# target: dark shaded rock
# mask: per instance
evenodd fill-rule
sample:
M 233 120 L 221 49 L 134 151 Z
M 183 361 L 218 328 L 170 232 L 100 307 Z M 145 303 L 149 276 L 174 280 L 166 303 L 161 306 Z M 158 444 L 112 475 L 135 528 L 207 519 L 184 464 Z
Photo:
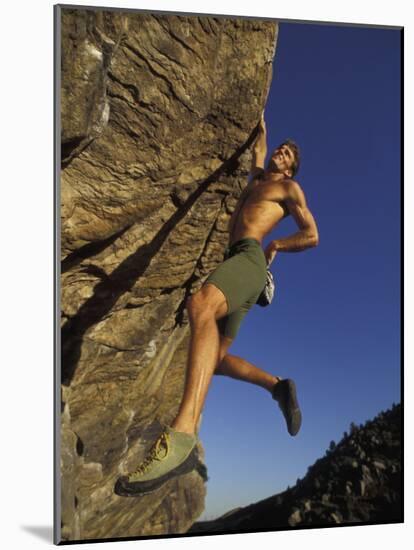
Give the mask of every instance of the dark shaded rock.
M 296 510 L 289 516 L 288 520 L 288 524 L 291 526 L 294 526 L 302 522 L 303 519 L 300 510 Z

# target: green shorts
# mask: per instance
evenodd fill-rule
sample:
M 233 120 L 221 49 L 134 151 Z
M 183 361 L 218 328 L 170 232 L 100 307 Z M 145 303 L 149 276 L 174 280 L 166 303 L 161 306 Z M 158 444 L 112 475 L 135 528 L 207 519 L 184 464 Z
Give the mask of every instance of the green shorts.
M 243 318 L 256 302 L 266 283 L 267 263 L 261 244 L 254 238 L 243 238 L 226 249 L 223 262 L 209 275 L 204 284 L 211 283 L 220 289 L 226 297 L 228 308 L 228 314 L 217 321 L 220 334 L 235 339 Z

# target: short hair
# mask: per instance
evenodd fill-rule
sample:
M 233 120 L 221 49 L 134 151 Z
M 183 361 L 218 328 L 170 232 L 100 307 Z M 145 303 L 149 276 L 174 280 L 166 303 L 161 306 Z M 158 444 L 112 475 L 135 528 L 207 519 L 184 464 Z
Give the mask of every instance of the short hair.
M 296 175 L 299 170 L 300 164 L 300 151 L 298 146 L 294 141 L 290 139 L 286 139 L 283 143 L 281 143 L 279 147 L 283 146 L 284 145 L 288 146 L 292 151 L 293 153 L 294 159 L 292 167 L 292 173 L 293 171 L 292 177 Z

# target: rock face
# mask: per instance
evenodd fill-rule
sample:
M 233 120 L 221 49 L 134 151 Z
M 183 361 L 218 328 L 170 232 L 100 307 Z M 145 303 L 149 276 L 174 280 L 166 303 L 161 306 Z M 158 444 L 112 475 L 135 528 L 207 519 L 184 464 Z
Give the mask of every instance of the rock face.
M 270 86 L 277 33 L 276 22 L 218 17 L 157 15 L 104 10 L 61 8 L 61 138 L 62 142 L 61 201 L 61 341 L 62 391 L 60 456 L 61 460 L 61 540 L 84 540 L 186 532 L 203 510 L 206 480 L 201 444 L 199 448 L 200 468 L 169 483 L 154 494 L 139 498 L 119 497 L 112 490 L 117 477 L 136 467 L 164 423 L 170 422 L 176 414 L 183 390 L 189 332 L 185 303 L 220 260 L 228 238 L 227 224 L 248 175 L 252 143 Z
M 279 528 L 313 526 L 320 527 L 335 524 L 370 522 L 381 523 L 402 522 L 401 419 L 401 405 L 395 405 L 389 410 L 381 413 L 373 420 L 359 427 L 352 423 L 349 436 L 346 433 L 338 445 L 332 442 L 324 457 L 316 461 L 302 480 L 298 480 L 295 486 L 277 495 L 225 515 L 213 521 L 195 523 L 190 532 L 213 532 L 274 530 Z

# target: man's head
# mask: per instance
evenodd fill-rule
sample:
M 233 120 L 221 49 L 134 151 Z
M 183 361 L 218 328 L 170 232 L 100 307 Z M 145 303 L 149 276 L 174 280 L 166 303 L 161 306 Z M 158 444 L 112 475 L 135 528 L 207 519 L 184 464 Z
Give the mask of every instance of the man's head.
M 300 153 L 297 144 L 292 140 L 288 139 L 277 147 L 273 152 L 269 161 L 267 169 L 273 172 L 283 173 L 287 177 L 293 177 L 298 173 L 300 162 Z

